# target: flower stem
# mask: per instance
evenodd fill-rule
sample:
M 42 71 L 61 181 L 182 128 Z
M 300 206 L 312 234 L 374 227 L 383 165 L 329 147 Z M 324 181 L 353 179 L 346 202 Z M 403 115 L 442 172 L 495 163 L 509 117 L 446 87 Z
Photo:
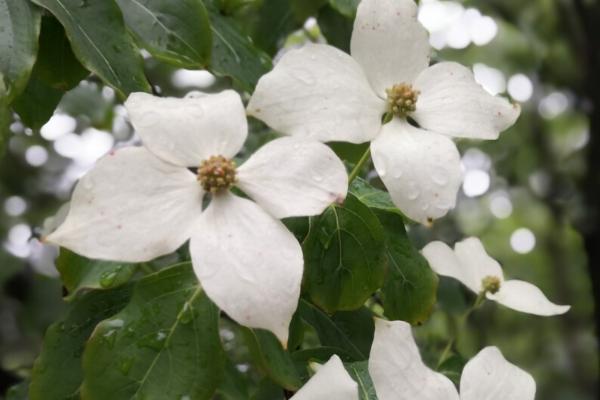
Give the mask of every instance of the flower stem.
M 469 317 L 485 300 L 485 292 L 481 292 L 477 297 L 473 305 L 468 309 L 465 312 L 459 319 L 458 324 L 456 331 L 457 332 L 462 331 Z M 448 343 L 445 347 L 438 361 L 437 366 L 438 369 L 447 358 L 457 338 L 456 332 L 454 336 L 451 338 Z
M 359 174 L 363 167 L 365 163 L 370 157 L 370 146 L 369 146 L 359 160 L 351 172 L 349 176 L 349 183 L 350 185 L 353 181 Z

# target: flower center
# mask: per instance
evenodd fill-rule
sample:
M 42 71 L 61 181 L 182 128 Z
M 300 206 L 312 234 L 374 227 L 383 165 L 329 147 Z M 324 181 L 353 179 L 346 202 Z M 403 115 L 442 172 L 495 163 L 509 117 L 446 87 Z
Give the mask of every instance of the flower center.
M 213 156 L 203 161 L 198 169 L 198 173 L 197 178 L 206 192 L 216 193 L 219 191 L 229 189 L 236 181 L 236 167 L 235 162 L 220 155 Z
M 494 294 L 498 292 L 500 288 L 501 284 L 500 280 L 498 277 L 494 276 L 488 276 L 482 279 L 483 292 L 488 293 Z
M 402 82 L 401 84 L 397 84 L 386 90 L 388 107 L 388 112 L 399 117 L 405 117 L 410 113 L 415 111 L 417 99 L 420 92 L 413 89 L 411 85 Z

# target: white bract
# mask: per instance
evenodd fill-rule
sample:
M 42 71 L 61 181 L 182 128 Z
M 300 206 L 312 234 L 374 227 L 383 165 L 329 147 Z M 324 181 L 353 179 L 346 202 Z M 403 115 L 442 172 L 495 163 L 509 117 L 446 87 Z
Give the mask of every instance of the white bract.
M 424 224 L 443 216 L 454 206 L 462 177 L 459 154 L 450 136 L 480 139 L 496 139 L 501 131 L 513 125 L 521 110 L 503 98 L 491 96 L 474 79 L 470 70 L 454 62 L 442 62 L 428 67 L 430 50 L 426 30 L 417 20 L 417 7 L 412 0 L 363 0 L 358 7 L 351 44 L 351 56 L 331 46 L 314 44 L 286 53 L 272 71 L 261 78 L 248 106 L 249 114 L 261 119 L 273 128 L 288 135 L 309 137 L 324 141 L 345 141 L 356 143 L 370 141 L 374 165 L 396 204 L 407 216 Z M 384 113 L 395 116 L 389 124 L 381 124 Z M 408 117 L 417 122 L 420 127 L 411 126 Z
M 345 199 L 348 181 L 344 166 L 331 149 L 321 143 L 300 138 L 281 138 L 266 144 L 237 169 L 231 160 L 241 149 L 247 135 L 247 124 L 244 107 L 238 94 L 230 90 L 218 94 L 182 99 L 156 97 L 142 93 L 133 93 L 125 103 L 132 121 L 145 146 L 124 148 L 104 157 L 75 187 L 66 221 L 46 239 L 90 258 L 135 262 L 144 262 L 174 251 L 190 238 L 190 251 L 194 268 L 203 288 L 211 299 L 234 320 L 246 326 L 272 330 L 284 343 L 287 339 L 289 323 L 298 301 L 303 270 L 303 256 L 299 243 L 278 218 L 319 214 L 331 203 Z M 232 194 L 228 189 L 235 184 L 257 203 Z M 203 212 L 203 200 L 207 191 L 212 191 L 212 201 Z M 199 167 L 197 176 L 188 167 Z
M 357 383 L 353 380 L 345 369 L 342 362 L 338 356 L 334 354 L 327 363 L 319 367 L 316 373 L 290 400 L 359 400 L 358 389 Z
M 463 371 L 460 383 L 460 396 L 454 384 L 445 376 L 431 369 L 423 363 L 409 324 L 402 321 L 391 322 L 377 319 L 374 339 L 371 350 L 369 362 L 369 371 L 379 400 L 533 400 L 535 396 L 536 386 L 532 377 L 526 372 L 507 361 L 497 347 L 486 347 L 467 363 Z
M 571 306 L 554 304 L 547 299 L 540 289 L 530 283 L 518 280 L 504 280 L 502 269 L 498 262 L 487 254 L 480 240 L 472 237 L 455 244 L 454 250 L 442 242 L 436 241 L 430 243 L 422 249 L 422 253 L 428 261 L 431 267 L 437 274 L 454 278 L 460 281 L 471 290 L 477 294 L 484 293 L 487 298 L 495 301 L 505 306 L 522 312 L 544 316 L 563 314 L 569 310 Z

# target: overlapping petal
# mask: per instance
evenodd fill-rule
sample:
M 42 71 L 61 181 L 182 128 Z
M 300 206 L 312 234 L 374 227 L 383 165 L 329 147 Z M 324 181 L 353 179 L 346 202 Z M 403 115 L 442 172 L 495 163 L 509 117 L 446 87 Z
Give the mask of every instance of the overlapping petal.
M 412 335 L 411 327 L 408 323 L 401 321 L 387 321 L 376 319 L 374 340 L 371 349 L 369 363 L 369 370 L 378 398 L 384 400 L 459 400 L 458 393 L 452 382 L 442 374 L 432 370 L 423 363 L 417 346 Z
M 497 347 L 487 347 L 481 351 L 472 359 L 466 365 L 462 374 L 460 386 L 461 400 L 535 400 L 536 385 L 531 375 L 507 361 Z
M 251 156 L 249 160 L 238 169 L 238 186 L 272 215 L 278 218 L 283 218 L 295 216 L 308 216 L 320 214 L 327 206 L 334 202 L 340 202 L 345 199 L 348 186 L 348 179 L 345 167 L 341 161 L 331 149 L 322 143 L 301 138 L 287 137 L 274 140 L 266 144 Z
M 290 400 L 358 400 L 358 386 L 345 369 L 342 362 L 338 356 L 334 354 L 327 363 L 320 367 L 317 372 Z
M 571 308 L 567 305 L 557 305 L 549 301 L 539 288 L 527 282 L 516 280 L 508 280 L 503 283 L 498 293 L 492 294 L 488 293 L 487 297 L 505 306 L 522 312 L 544 316 L 550 316 L 564 314 Z
M 460 156 L 454 143 L 445 136 L 413 127 L 405 121 L 398 119 L 394 119 L 383 127 L 377 138 L 371 142 L 372 158 L 376 169 L 395 203 L 405 215 L 414 220 L 426 224 L 445 215 L 449 210 L 455 206 L 457 193 L 462 180 L 462 172 L 460 166 Z
M 427 67 L 429 62 L 430 49 L 427 32 L 417 19 L 417 6 L 413 0 L 362 0 L 358 8 L 351 41 L 351 55 L 363 68 L 374 90 L 380 97 L 385 98 L 387 88 L 391 88 L 395 84 L 406 83 L 411 84 L 419 73 Z
M 348 55 L 332 46 L 309 44 L 300 49 L 292 50 L 285 54 L 272 71 L 260 79 L 248 106 L 248 114 L 260 119 L 276 130 L 284 134 L 302 136 L 321 141 L 346 141 L 354 143 L 361 143 L 370 140 L 378 133 L 381 123 L 381 116 L 385 110 L 385 103 L 375 95 L 359 65 Z
M 70 249 L 89 258 L 133 262 L 147 261 L 175 250 L 189 238 L 191 229 L 197 226 L 201 211 L 203 193 L 193 174 L 184 168 L 177 167 L 160 159 L 144 148 L 131 147 L 119 150 L 101 159 L 92 170 L 79 181 L 74 191 L 66 220 L 58 229 L 48 236 L 46 240 Z
M 453 136 L 478 139 L 497 139 L 501 131 L 513 125 L 520 113 L 520 107 L 504 98 L 490 95 L 476 82 L 472 73 L 469 69 L 457 63 L 451 62 L 441 62 L 426 69 L 419 75 L 414 83 L 414 88 L 420 92 L 416 106 L 416 110 L 412 115 L 422 128 Z
M 197 230 L 191 235 L 190 250 L 194 268 L 203 288 L 211 299 L 225 312 L 238 323 L 250 327 L 271 330 L 283 343 L 287 342 L 289 324 L 298 302 L 303 269 L 303 256 L 299 243 L 281 222 L 274 218 L 253 202 L 225 192 L 214 197 L 210 205 L 203 213 Z
M 247 123 L 244 107 L 238 94 L 230 89 L 216 94 L 208 94 L 200 96 L 181 98 L 162 98 L 143 93 L 132 93 L 125 103 L 132 123 L 147 148 L 165 161 L 185 167 L 196 167 L 204 160 L 213 155 L 220 155 L 231 158 L 240 151 L 247 136 Z

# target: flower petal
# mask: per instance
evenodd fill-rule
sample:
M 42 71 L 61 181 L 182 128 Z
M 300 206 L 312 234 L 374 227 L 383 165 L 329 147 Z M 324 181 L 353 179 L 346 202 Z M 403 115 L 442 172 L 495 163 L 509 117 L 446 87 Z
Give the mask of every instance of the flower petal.
M 422 254 L 426 258 L 432 269 L 439 275 L 450 277 L 456 279 L 475 292 L 479 292 L 481 288 L 481 282 L 471 272 L 471 271 L 463 266 L 453 250 L 447 245 L 440 241 L 435 241 L 426 245 L 422 250 Z
M 338 356 L 334 354 L 327 363 L 320 367 L 317 372 L 295 395 L 291 397 L 291 400 L 358 400 L 358 386 L 345 369 L 342 362 Z
M 341 161 L 331 149 L 322 143 L 301 138 L 286 137 L 269 142 L 252 155 L 250 159 L 238 169 L 238 186 L 272 215 L 278 218 L 318 215 L 333 202 L 342 202 L 346 196 L 348 185 L 348 179 L 345 167 Z
M 386 98 L 386 88 L 390 88 L 395 84 L 406 83 L 411 84 L 419 73 L 428 66 L 430 51 L 427 32 L 417 19 L 418 8 L 413 0 L 362 0 L 358 8 L 351 43 L 351 54 L 363 68 L 373 88 L 380 97 Z
M 202 215 L 200 229 L 192 234 L 190 250 L 195 271 L 208 296 L 225 312 L 238 323 L 253 328 L 260 328 L 272 331 L 284 344 L 287 340 L 289 324 L 298 302 L 303 269 L 303 256 L 299 243 L 283 224 L 268 214 L 252 201 L 227 193 L 215 196 L 209 206 Z
M 540 289 L 534 285 L 520 280 L 509 280 L 504 282 L 496 294 L 487 294 L 488 298 L 497 302 L 505 306 L 523 312 L 543 316 L 552 316 L 566 313 L 571 307 L 567 305 L 557 305 L 549 301 Z
M 389 123 L 383 126 L 381 133 L 371 144 L 372 156 L 375 167 L 388 190 L 394 202 L 404 214 L 414 220 L 425 224 L 431 223 L 433 219 L 442 217 L 455 206 L 456 198 L 462 179 L 462 174 L 460 166 L 460 156 L 454 143 L 447 137 L 413 127 L 403 120 L 396 118 Z
M 202 190 L 194 175 L 187 170 L 165 162 L 142 147 L 130 147 L 116 151 L 100 159 L 94 168 L 78 182 L 74 191 L 66 220 L 58 229 L 48 236 L 46 240 L 72 250 L 89 258 L 133 262 L 147 261 L 176 250 L 190 237 L 190 229 L 196 225 L 202 212 Z
M 459 400 L 458 393 L 452 382 L 443 375 L 432 370 L 424 364 L 420 356 L 418 348 L 413 338 L 410 325 L 402 321 L 387 321 L 376 319 L 375 328 L 375 335 L 369 358 L 369 371 L 379 400 Z
M 379 131 L 381 124 L 381 117 L 385 110 L 385 103 L 375 95 L 359 65 L 348 55 L 332 46 L 309 44 L 302 48 L 289 51 L 285 54 L 272 71 L 260 79 L 248 106 L 248 113 L 266 123 L 275 130 L 288 135 L 298 135 L 325 142 L 330 141 L 346 141 L 354 143 L 361 143 L 372 139 Z
M 461 400 L 535 400 L 536 385 L 531 375 L 507 361 L 497 347 L 486 347 L 467 363 L 462 374 L 460 388 Z
M 415 89 L 420 91 L 416 106 L 416 110 L 412 115 L 422 128 L 433 130 L 440 133 L 458 137 L 481 139 L 497 139 L 500 133 L 514 124 L 520 113 L 520 107 L 516 104 L 512 104 L 505 98 L 490 95 L 475 81 L 471 71 L 458 63 L 450 62 L 442 62 L 429 67 L 418 76 L 414 84 Z
M 480 240 L 474 237 L 470 237 L 456 243 L 454 249 L 456 255 L 459 260 L 461 265 L 471 277 L 477 286 L 476 293 L 483 291 L 483 280 L 487 277 L 497 277 L 502 285 L 504 278 L 502 269 L 499 263 L 488 255 Z
M 247 135 L 247 123 L 244 107 L 238 94 L 230 89 L 217 94 L 208 94 L 198 97 L 174 98 L 162 98 L 143 93 L 132 93 L 125 103 L 132 123 L 147 148 L 164 160 L 184 167 L 197 167 L 202 161 L 213 155 L 221 155 L 231 159 L 242 147 Z

